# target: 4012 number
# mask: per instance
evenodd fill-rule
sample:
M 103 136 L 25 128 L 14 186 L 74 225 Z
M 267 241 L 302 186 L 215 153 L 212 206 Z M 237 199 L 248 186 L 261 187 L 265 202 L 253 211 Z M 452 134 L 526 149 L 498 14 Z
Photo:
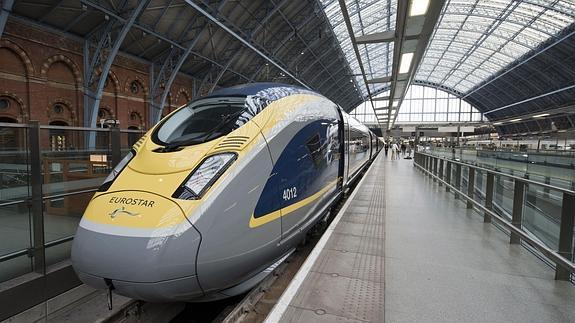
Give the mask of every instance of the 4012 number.
M 297 197 L 297 188 L 295 187 L 291 187 L 293 188 L 288 188 L 283 190 L 283 200 L 286 201 L 290 200 Z

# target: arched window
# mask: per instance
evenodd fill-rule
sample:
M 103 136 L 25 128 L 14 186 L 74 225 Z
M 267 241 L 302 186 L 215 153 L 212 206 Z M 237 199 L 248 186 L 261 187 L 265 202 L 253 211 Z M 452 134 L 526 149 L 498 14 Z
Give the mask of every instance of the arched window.
M 467 102 L 445 91 L 431 87 L 419 85 L 412 85 L 408 90 L 400 107 L 398 115 L 395 124 L 418 124 L 479 122 L 483 120 L 483 115 L 474 107 Z M 377 120 L 372 108 L 371 102 L 365 101 L 349 113 L 363 123 L 372 124 L 376 124 Z M 389 101 L 374 101 L 380 119 L 387 119 L 388 105 Z M 389 96 L 389 90 L 376 96 L 377 97 L 384 97 Z M 391 106 L 391 113 L 392 119 L 395 114 L 397 107 Z M 387 122 L 387 120 L 381 122 Z

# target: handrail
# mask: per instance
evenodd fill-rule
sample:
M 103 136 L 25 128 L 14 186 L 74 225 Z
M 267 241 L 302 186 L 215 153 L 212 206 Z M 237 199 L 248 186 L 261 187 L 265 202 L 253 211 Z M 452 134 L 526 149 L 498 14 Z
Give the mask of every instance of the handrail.
M 55 199 L 65 197 L 70 196 L 87 193 L 95 192 L 99 189 L 97 188 L 91 188 L 93 189 L 88 189 L 77 191 L 70 192 L 57 194 L 51 195 L 47 195 L 42 197 L 43 200 Z
M 523 183 L 528 184 L 537 185 L 542 187 L 559 191 L 563 193 L 569 194 L 575 196 L 575 191 L 568 189 L 555 186 L 548 184 L 535 181 L 522 177 L 517 176 L 494 170 L 480 166 L 474 165 L 444 157 L 433 155 L 428 153 L 418 152 L 417 153 L 435 158 L 436 158 L 465 166 L 473 167 L 478 170 L 484 172 L 506 177 L 523 182 Z
M 67 130 L 86 131 L 90 131 L 109 132 L 111 128 L 102 128 L 94 127 L 96 128 L 88 127 L 69 126 L 47 125 L 40 125 L 39 127 L 40 129 L 57 130 Z M 29 124 L 25 123 L 12 123 L 0 122 L 0 127 L 11 128 L 30 128 Z M 143 134 L 147 131 L 144 130 L 128 129 L 120 129 L 120 133 L 134 133 Z
M 448 187 L 478 208 L 482 211 L 489 214 L 494 219 L 508 230 L 518 235 L 531 246 L 552 260 L 557 264 L 568 270 L 571 274 L 575 274 L 575 264 L 563 257 L 558 253 L 538 241 L 534 239 L 521 229 L 514 226 L 498 214 L 482 205 L 482 204 L 470 197 L 463 191 L 448 183 L 438 176 L 429 171 L 417 163 L 413 164 L 437 180 L 441 182 Z M 421 152 L 420 154 L 438 158 L 437 156 L 432 156 Z M 473 167 L 473 165 L 458 163 L 466 166 Z M 451 162 L 456 162 L 452 160 L 448 160 Z M 495 175 L 500 172 L 494 172 Z
M 17 251 L 1 256 L 0 257 L 0 263 L 13 259 L 20 257 L 24 255 L 30 254 L 30 249 L 24 249 Z M 66 237 L 54 240 L 44 244 L 44 247 L 47 248 L 53 247 L 73 240 L 75 235 L 71 235 Z

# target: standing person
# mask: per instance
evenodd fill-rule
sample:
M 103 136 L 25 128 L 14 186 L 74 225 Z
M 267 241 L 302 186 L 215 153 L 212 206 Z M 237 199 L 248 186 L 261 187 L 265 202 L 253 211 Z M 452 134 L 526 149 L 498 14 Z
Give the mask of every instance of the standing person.
M 406 149 L 407 148 L 405 142 L 403 142 L 402 141 L 401 146 L 402 157 L 405 157 Z
M 388 156 L 389 144 L 386 142 L 385 141 L 384 148 L 386 158 Z
M 411 143 L 408 143 L 406 148 L 407 150 L 408 158 L 411 159 L 411 155 L 412 151 Z
M 394 142 L 393 142 L 391 147 L 392 151 L 392 155 L 391 159 L 394 160 L 399 158 L 399 150 L 398 145 Z

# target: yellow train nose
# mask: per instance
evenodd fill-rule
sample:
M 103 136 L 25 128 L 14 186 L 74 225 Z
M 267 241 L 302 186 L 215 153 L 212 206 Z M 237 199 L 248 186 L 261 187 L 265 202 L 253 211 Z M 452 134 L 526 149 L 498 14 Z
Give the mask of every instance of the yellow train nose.
M 153 193 L 137 191 L 117 191 L 99 195 L 91 201 L 80 224 L 73 243 L 71 258 L 74 268 L 83 282 L 97 288 L 106 288 L 110 282 L 117 293 L 140 299 L 159 301 L 173 300 L 182 298 L 187 299 L 204 294 L 197 281 L 196 270 L 196 257 L 201 239 L 200 233 L 190 224 L 177 204 L 169 199 Z M 182 286 L 181 290 L 173 286 Z
M 86 225 L 96 224 L 103 228 L 108 227 L 110 232 L 119 233 L 123 230 L 126 235 L 131 235 L 132 230 L 140 231 L 142 236 L 147 231 L 147 236 L 162 235 L 162 232 L 176 229 L 181 226 L 190 226 L 180 206 L 169 199 L 159 195 L 152 193 L 140 191 L 116 191 L 110 193 L 100 194 L 91 201 L 84 214 L 82 221 Z

